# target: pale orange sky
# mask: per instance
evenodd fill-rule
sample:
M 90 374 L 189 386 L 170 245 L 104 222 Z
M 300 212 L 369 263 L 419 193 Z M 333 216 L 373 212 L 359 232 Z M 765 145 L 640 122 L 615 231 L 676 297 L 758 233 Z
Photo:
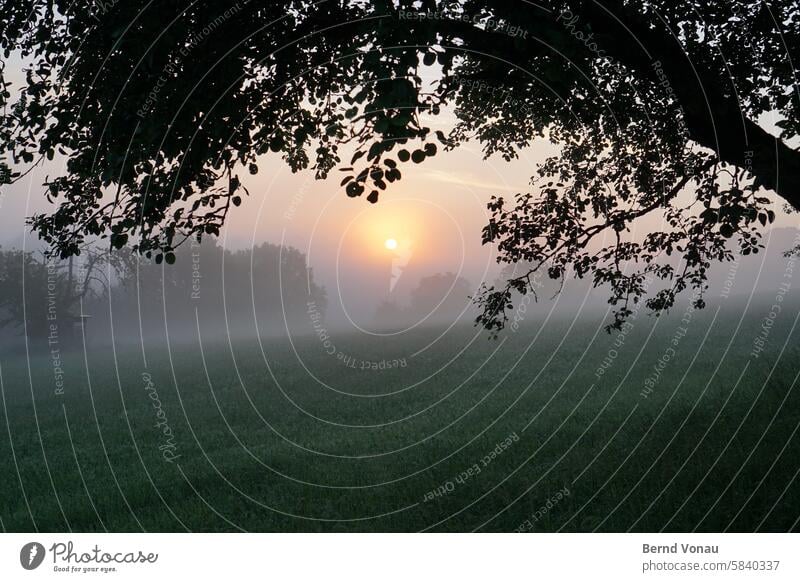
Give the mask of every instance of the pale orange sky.
M 240 249 L 264 242 L 289 244 L 305 252 L 319 282 L 325 285 L 333 304 L 341 303 L 343 311 L 374 308 L 363 304 L 366 296 L 377 302 L 389 296 L 393 253 L 384 248 L 386 238 L 398 240 L 402 277 L 394 292 L 401 299 L 422 276 L 448 271 L 463 275 L 474 287 L 482 280 L 493 280 L 498 270 L 493 258 L 494 249 L 480 245 L 481 230 L 488 218 L 486 203 L 493 194 L 510 195 L 530 189 L 528 184 L 537 164 L 555 149 L 543 140 L 520 152 L 519 159 L 506 163 L 499 155 L 484 161 L 478 143 L 467 144 L 452 152 L 442 152 L 420 164 L 402 164 L 403 179 L 390 185 L 375 205 L 368 203 L 365 197 L 349 199 L 339 185 L 342 174 L 334 170 L 327 181 L 316 181 L 310 171 L 293 174 L 277 156 L 268 156 L 259 162 L 260 172 L 253 177 L 244 170 L 239 173 L 252 196 L 233 209 L 219 242 L 227 248 Z M 1 223 L 0 244 L 5 247 L 36 248 L 40 245 L 23 224 L 26 216 L 48 209 L 40 184 L 46 174 L 55 175 L 60 171 L 58 159 L 7 189 L 0 198 Z M 649 217 L 635 225 L 639 234 L 662 228 L 657 217 Z M 797 218 L 784 215 L 776 204 L 776 227 L 797 225 Z M 446 130 L 451 118 L 441 115 L 437 121 Z
M 363 197 L 350 200 L 338 184 L 343 174 L 334 170 L 327 181 L 316 181 L 310 171 L 293 174 L 278 157 L 270 154 L 259 162 L 260 172 L 252 177 L 245 169 L 239 173 L 252 196 L 232 211 L 219 243 L 228 248 L 240 249 L 264 242 L 289 244 L 305 252 L 319 282 L 325 285 L 331 298 L 341 297 L 343 308 L 362 302 L 366 294 L 379 300 L 389 295 L 393 259 L 402 276 L 394 291 L 401 295 L 422 276 L 448 271 L 462 275 L 474 286 L 484 279 L 493 280 L 498 270 L 494 260 L 494 249 L 480 245 L 481 229 L 488 222 L 486 203 L 493 194 L 509 195 L 530 190 L 529 180 L 539 162 L 556 149 L 543 139 L 519 153 L 519 159 L 506 163 L 499 155 L 484 161 L 479 143 L 466 144 L 453 152 L 442 152 L 419 165 L 402 163 L 403 179 L 390 185 L 374 206 Z M 46 175 L 54 176 L 63 170 L 63 160 L 57 159 L 0 194 L 0 246 L 35 249 L 39 241 L 28 232 L 24 217 L 47 209 L 41 184 Z M 448 108 L 437 117 L 425 116 L 424 124 L 447 132 L 456 120 Z M 633 237 L 662 228 L 659 217 L 652 216 L 638 222 Z M 797 219 L 781 213 L 782 203 L 774 206 L 778 217 L 774 227 L 796 226 Z M 421 74 L 428 85 L 442 73 L 437 66 L 425 68 Z M 393 254 L 383 244 L 389 237 L 397 240 L 400 248 Z M 774 130 L 774 120 L 764 117 L 760 124 Z M 19 83 L 19 71 L 11 67 L 11 79 Z
M 347 197 L 339 182 L 343 174 L 334 170 L 327 181 L 315 180 L 311 171 L 294 174 L 277 156 L 267 156 L 259 161 L 259 173 L 253 177 L 245 170 L 238 173 L 251 194 L 238 208 L 233 208 L 218 243 L 228 248 L 240 249 L 264 242 L 289 244 L 305 252 L 318 280 L 325 285 L 331 298 L 341 295 L 344 307 L 353 302 L 355 310 L 367 294 L 378 300 L 388 297 L 393 254 L 400 260 L 403 277 L 395 292 L 402 295 L 423 276 L 449 271 L 461 274 L 475 286 L 485 278 L 493 279 L 497 271 L 492 248 L 480 245 L 481 230 L 488 220 L 486 203 L 493 194 L 511 195 L 528 189 L 527 184 L 535 166 L 549 147 L 544 142 L 541 147 L 523 152 L 518 160 L 508 163 L 498 156 L 484 162 L 478 144 L 470 144 L 452 152 L 443 152 L 419 165 L 402 164 L 403 178 L 383 192 L 378 204 L 370 204 L 364 196 L 353 199 Z M 56 160 L 7 190 L 0 200 L 3 228 L 0 232 L 0 245 L 31 249 L 40 244 L 24 225 L 25 216 L 48 209 L 40 185 L 46 174 L 52 176 L 61 171 Z M 399 247 L 394 254 L 383 245 L 387 238 L 397 239 Z

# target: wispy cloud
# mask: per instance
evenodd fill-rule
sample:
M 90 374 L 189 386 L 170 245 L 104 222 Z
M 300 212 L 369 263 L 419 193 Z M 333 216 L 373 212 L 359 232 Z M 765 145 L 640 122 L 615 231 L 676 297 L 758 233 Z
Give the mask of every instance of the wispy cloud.
M 510 185 L 483 181 L 473 177 L 469 174 L 455 175 L 451 173 L 439 170 L 425 172 L 424 177 L 429 180 L 445 183 L 459 185 L 471 188 L 486 190 L 509 192 L 517 193 L 525 190 L 527 186 L 521 185 L 515 187 Z

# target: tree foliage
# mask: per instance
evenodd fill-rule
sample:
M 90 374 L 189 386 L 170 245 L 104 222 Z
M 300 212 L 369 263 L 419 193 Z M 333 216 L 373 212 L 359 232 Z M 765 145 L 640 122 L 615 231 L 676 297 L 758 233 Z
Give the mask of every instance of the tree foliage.
M 480 140 L 486 154 L 511 158 L 538 139 L 554 142 L 560 152 L 536 169 L 529 192 L 492 201 L 483 240 L 498 247 L 500 261 L 528 263 L 557 280 L 572 274 L 609 288 L 617 327 L 643 297 L 655 312 L 669 308 L 683 289 L 703 290 L 711 263 L 760 250 L 760 231 L 775 218 L 771 190 L 791 208 L 800 208 L 799 97 L 795 63 L 800 60 L 800 9 L 797 1 L 725 0 L 545 0 L 541 2 L 470 0 L 346 0 L 315 2 L 286 0 L 144 2 L 137 0 L 100 5 L 90 1 L 1 0 L 0 43 L 7 67 L 12 54 L 27 64 L 25 85 L 12 90 L 3 79 L 0 98 L 4 113 L 0 137 L 8 157 L 1 179 L 19 179 L 18 164 L 64 155 L 67 171 L 47 181 L 46 193 L 57 209 L 32 218 L 31 227 L 63 257 L 77 253 L 88 236 L 170 262 L 182 241 L 218 234 L 232 206 L 243 203 L 242 172 L 256 173 L 262 154 L 280 155 L 293 170 L 309 169 L 321 179 L 340 168 L 345 194 L 374 202 L 411 166 L 472 139 Z M 530 293 L 530 271 L 482 292 L 483 326 L 501 329 L 514 292 Z M 456 112 L 457 124 L 449 134 L 432 130 L 432 118 L 447 108 Z M 635 236 L 635 224 L 647 215 L 662 218 L 664 230 Z M 776 120 L 778 136 L 764 129 L 767 118 Z M 435 71 L 436 81 L 424 82 L 424 71 Z M 343 161 L 343 150 L 357 153 Z

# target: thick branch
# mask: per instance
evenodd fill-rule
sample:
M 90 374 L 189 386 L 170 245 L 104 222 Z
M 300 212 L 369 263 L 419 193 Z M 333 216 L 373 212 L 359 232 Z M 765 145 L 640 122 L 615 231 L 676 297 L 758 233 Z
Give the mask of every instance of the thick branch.
M 774 191 L 796 209 L 800 210 L 800 153 L 766 131 L 753 121 L 745 117 L 730 81 L 711 71 L 706 63 L 689 58 L 674 35 L 662 25 L 654 27 L 619 0 L 603 0 L 603 5 L 591 0 L 584 4 L 583 15 L 595 30 L 603 31 L 598 37 L 608 56 L 658 83 L 664 82 L 656 69 L 663 71 L 683 111 L 690 138 L 697 143 L 716 152 L 722 161 L 746 169 L 756 177 L 759 184 Z

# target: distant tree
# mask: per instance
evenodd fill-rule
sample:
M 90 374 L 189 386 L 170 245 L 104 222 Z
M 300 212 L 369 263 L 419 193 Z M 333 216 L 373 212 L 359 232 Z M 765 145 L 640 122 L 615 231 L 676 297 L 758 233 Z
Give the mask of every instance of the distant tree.
M 65 274 L 37 259 L 33 253 L 16 250 L 0 251 L 0 327 L 16 329 L 19 333 L 25 329 L 31 338 L 38 339 L 47 335 L 48 327 L 48 311 L 65 307 L 62 300 L 71 295 Z
M 218 234 L 231 208 L 243 202 L 242 170 L 257 173 L 260 154 L 280 154 L 293 170 L 308 168 L 324 179 L 336 166 L 346 166 L 342 185 L 350 197 L 366 196 L 371 203 L 401 175 L 402 164 L 416 163 L 475 138 L 483 144 L 485 154 L 510 158 L 537 139 L 549 139 L 560 151 L 537 169 L 531 192 L 493 200 L 482 240 L 497 247 L 501 262 L 527 262 L 556 281 L 573 274 L 609 288 L 617 328 L 641 298 L 656 312 L 671 308 L 678 293 L 690 287 L 699 292 L 694 304 L 701 308 L 710 264 L 760 250 L 760 231 L 775 218 L 771 190 L 791 208 L 800 209 L 800 153 L 793 144 L 800 133 L 800 89 L 792 63 L 800 62 L 800 22 L 796 0 L 596 0 L 544 0 L 537 2 L 486 0 L 345 0 L 326 2 L 276 0 L 241 3 L 124 1 L 98 8 L 93 0 L 0 0 L 0 49 L 29 63 L 23 87 L 12 96 L 5 76 L 0 81 L 0 140 L 11 159 L 0 165 L 2 182 L 20 179 L 16 166 L 63 154 L 69 159 L 64 173 L 46 182 L 47 194 L 58 209 L 32 218 L 32 226 L 63 258 L 76 253 L 87 236 L 105 237 L 117 249 L 127 244 L 158 261 L 174 262 L 176 246 L 192 238 Z M 478 321 L 492 329 L 503 328 L 513 291 L 530 292 L 527 273 L 479 296 L 485 314 Z M 435 132 L 423 114 L 439 114 L 446 106 L 454 109 L 458 122 L 452 133 Z M 635 240 L 632 226 L 648 215 L 663 219 L 665 228 Z M 422 69 L 438 65 L 442 77 L 431 85 L 423 82 Z M 777 119 L 777 136 L 759 123 L 768 115 Z M 341 146 L 355 146 L 356 154 L 346 163 L 340 157 Z M 679 266 L 664 258 L 679 255 Z M 662 285 L 644 285 L 652 277 Z
M 4 251 L 0 248 L 0 328 L 12 328 L 19 332 L 25 332 L 29 338 L 39 339 L 48 335 L 52 325 L 57 328 L 60 339 L 65 341 L 71 338 L 74 324 L 80 320 L 80 304 L 97 298 L 119 279 L 123 277 L 122 270 L 128 267 L 123 253 L 115 253 L 84 246 L 81 261 L 76 262 L 71 258 L 65 261 L 43 255 L 13 249 Z
M 423 318 L 431 315 L 438 319 L 445 318 L 454 320 L 469 307 L 472 288 L 467 280 L 449 272 L 442 274 L 436 274 L 431 276 L 423 277 L 416 288 L 411 292 L 410 309 L 415 318 Z
M 308 268 L 305 255 L 294 248 L 263 243 L 250 249 L 233 251 L 222 248 L 212 239 L 199 244 L 185 245 L 175 250 L 176 260 L 174 265 L 158 264 L 152 259 L 141 258 L 111 292 L 111 307 L 117 324 L 125 322 L 138 326 L 140 317 L 144 328 L 151 330 L 170 325 L 170 333 L 187 332 L 196 333 L 198 324 L 204 329 L 217 333 L 228 331 L 234 334 L 248 333 L 253 334 L 266 328 L 282 330 L 286 324 L 292 327 L 308 322 L 307 303 L 313 301 L 318 311 L 324 314 L 326 307 L 325 290 L 314 279 L 313 271 Z

